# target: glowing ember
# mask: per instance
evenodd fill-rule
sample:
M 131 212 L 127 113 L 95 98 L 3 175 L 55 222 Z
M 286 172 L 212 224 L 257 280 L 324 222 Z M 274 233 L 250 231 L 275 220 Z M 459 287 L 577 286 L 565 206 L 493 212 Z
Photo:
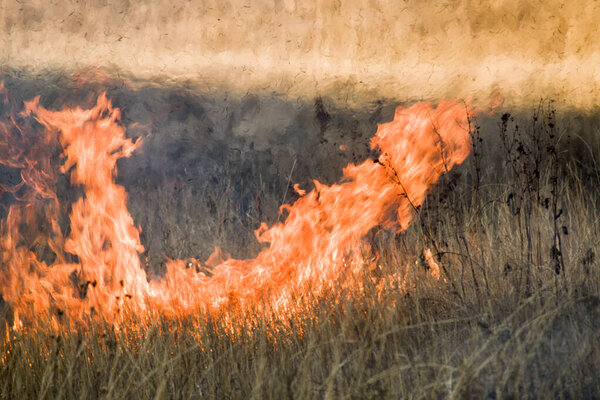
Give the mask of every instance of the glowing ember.
M 138 232 L 126 207 L 126 191 L 114 181 L 117 159 L 130 156 L 141 144 L 126 138 L 125 131 L 119 124 L 119 112 L 102 94 L 94 108 L 50 111 L 40 106 L 37 99 L 26 103 L 22 116 L 31 116 L 43 126 L 42 132 L 12 118 L 0 127 L 0 163 L 20 169 L 22 182 L 13 187 L 0 187 L 1 192 L 11 191 L 16 198 L 1 226 L 0 244 L 3 267 L 0 273 L 0 292 L 13 308 L 17 321 L 33 318 L 57 323 L 98 318 L 117 324 L 131 317 L 144 320 L 153 310 L 175 316 L 189 315 L 200 310 L 211 312 L 227 305 L 253 306 L 267 300 L 278 309 L 287 309 L 293 296 L 321 291 L 344 277 L 346 281 L 373 260 L 364 257 L 366 244 L 363 238 L 376 226 L 402 231 L 410 224 L 415 208 L 422 203 L 429 187 L 436 182 L 440 175 L 465 159 L 469 153 L 468 108 L 456 102 L 442 102 L 434 109 L 428 102 L 397 110 L 393 121 L 380 125 L 370 145 L 382 153 L 378 160 L 368 160 L 358 165 L 349 164 L 340 183 L 329 186 L 314 181 L 315 189 L 307 192 L 295 186 L 301 198 L 293 204 L 280 207 L 288 214 L 284 222 L 268 227 L 264 223 L 255 233 L 258 241 L 270 244 L 253 259 L 234 260 L 217 250 L 204 265 L 194 260 L 176 260 L 168 262 L 166 275 L 160 280 L 149 282 L 139 260 L 142 250 Z M 59 203 L 56 191 L 58 173 L 52 163 L 52 147 L 63 153 L 60 173 L 69 174 L 71 184 L 82 188 L 83 195 L 70 206 L 68 238 L 63 236 L 64 211 L 69 207 Z M 31 230 L 42 219 L 50 228 L 33 238 Z M 52 257 L 38 255 L 32 244 L 38 244 L 51 250 Z M 437 265 L 429 251 L 426 258 L 433 269 Z

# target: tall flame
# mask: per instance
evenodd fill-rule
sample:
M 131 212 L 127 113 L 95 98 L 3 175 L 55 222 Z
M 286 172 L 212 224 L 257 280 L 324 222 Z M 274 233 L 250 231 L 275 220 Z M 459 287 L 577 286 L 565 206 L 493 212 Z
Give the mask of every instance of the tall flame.
M 416 208 L 422 203 L 427 191 L 445 171 L 464 161 L 470 150 L 468 107 L 457 102 L 441 102 L 434 108 L 429 102 L 397 109 L 393 121 L 379 125 L 370 147 L 380 150 L 380 158 L 345 167 L 340 184 L 326 185 L 314 181 L 315 188 L 307 193 L 295 186 L 301 197 L 292 205 L 283 205 L 280 212 L 288 214 L 286 220 L 269 227 L 263 223 L 255 233 L 260 242 L 270 244 L 253 259 L 235 260 L 217 251 L 202 267 L 191 268 L 181 260 L 168 261 L 166 274 L 162 279 L 149 282 L 139 260 L 142 249 L 138 229 L 126 208 L 127 194 L 115 181 L 117 159 L 131 155 L 142 143 L 126 138 L 125 130 L 119 123 L 120 111 L 102 94 L 93 108 L 50 111 L 39 105 L 38 98 L 26 103 L 22 116 L 31 116 L 44 127 L 39 133 L 13 119 L 0 127 L 0 162 L 21 170 L 22 183 L 2 190 L 14 192 L 16 201 L 10 205 L 7 218 L 2 222 L 0 241 L 3 267 L 0 271 L 0 292 L 14 309 L 17 319 L 35 318 L 54 322 L 100 318 L 116 324 L 129 317 L 144 318 L 154 311 L 180 316 L 203 310 L 209 312 L 230 304 L 251 305 L 268 300 L 277 307 L 287 307 L 294 296 L 321 291 L 344 276 L 351 276 L 370 261 L 365 255 L 365 235 L 378 226 L 400 232 L 409 226 Z M 65 209 L 56 195 L 57 178 L 60 173 L 69 175 L 71 185 L 81 187 L 84 194 L 71 205 L 68 217 L 70 231 L 64 239 L 60 213 Z M 33 240 L 48 247 L 56 257 L 51 262 L 38 255 L 28 240 L 29 230 L 43 207 L 50 232 L 41 233 Z M 60 145 L 63 157 L 59 172 L 54 167 L 48 150 L 55 141 Z

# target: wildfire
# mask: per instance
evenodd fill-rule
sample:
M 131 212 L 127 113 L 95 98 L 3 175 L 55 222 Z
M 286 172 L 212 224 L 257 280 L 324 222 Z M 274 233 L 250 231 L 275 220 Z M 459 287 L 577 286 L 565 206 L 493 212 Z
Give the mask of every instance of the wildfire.
M 415 210 L 423 201 L 427 191 L 443 173 L 465 160 L 469 153 L 468 107 L 457 102 L 441 102 L 435 107 L 427 102 L 397 109 L 393 121 L 379 125 L 370 147 L 380 150 L 380 157 L 357 165 L 348 164 L 339 183 L 328 186 L 314 180 L 314 189 L 307 192 L 295 186 L 301 196 L 293 205 L 281 205 L 281 212 L 287 213 L 285 220 L 270 227 L 263 223 L 255 232 L 258 242 L 270 244 L 253 259 L 235 260 L 217 250 L 205 263 L 174 260 L 168 262 L 166 275 L 161 279 L 149 282 L 138 258 L 143 251 L 138 228 L 127 210 L 127 192 L 115 183 L 116 161 L 122 157 L 129 157 L 143 142 L 128 139 L 120 122 L 120 111 L 102 94 L 93 108 L 86 110 L 80 108 L 51 111 L 39 105 L 38 98 L 25 103 L 24 111 L 14 117 L 12 113 L 0 123 L 0 163 L 20 170 L 21 182 L 12 186 L 0 186 L 0 194 L 11 192 L 14 198 L 0 227 L 0 255 L 3 265 L 0 271 L 0 292 L 13 309 L 16 321 L 35 319 L 57 324 L 100 318 L 116 325 L 129 318 L 144 319 L 154 312 L 177 316 L 190 315 L 200 310 L 210 312 L 229 305 L 252 306 L 268 300 L 277 309 L 286 309 L 297 295 L 316 293 L 358 272 L 371 260 L 367 257 L 365 237 L 373 228 L 380 227 L 401 232 L 409 226 Z M 71 186 L 81 188 L 82 195 L 70 204 L 60 201 L 57 190 L 61 173 L 69 177 Z M 437 265 L 428 252 L 428 263 Z M 33 118 L 41 127 L 27 122 Z M 46 227 L 36 232 L 34 226 Z

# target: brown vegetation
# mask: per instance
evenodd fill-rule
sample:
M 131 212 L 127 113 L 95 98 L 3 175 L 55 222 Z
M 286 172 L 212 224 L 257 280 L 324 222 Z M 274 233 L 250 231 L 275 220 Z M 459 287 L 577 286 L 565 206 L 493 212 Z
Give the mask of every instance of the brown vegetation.
M 160 317 L 150 326 L 131 325 L 118 331 L 111 327 L 93 325 L 87 331 L 52 333 L 4 330 L 1 342 L 0 398 L 358 398 L 480 398 L 499 399 L 526 398 L 597 398 L 600 391 L 600 286 L 600 271 L 596 254 L 599 242 L 598 175 L 591 146 L 587 164 L 567 130 L 561 127 L 552 108 L 545 102 L 522 127 L 507 113 L 498 122 L 497 131 L 485 132 L 473 126 L 473 154 L 460 170 L 446 175 L 419 209 L 411 229 L 398 236 L 373 232 L 379 258 L 376 269 L 365 268 L 361 293 L 335 289 L 319 297 L 302 296 L 293 315 L 285 318 L 249 309 L 233 322 L 217 316 L 199 315 L 192 320 L 175 321 Z M 429 248 L 441 271 L 441 280 L 432 279 L 424 252 Z M 405 287 L 399 287 L 397 275 L 407 273 Z M 215 220 L 215 230 L 223 223 Z

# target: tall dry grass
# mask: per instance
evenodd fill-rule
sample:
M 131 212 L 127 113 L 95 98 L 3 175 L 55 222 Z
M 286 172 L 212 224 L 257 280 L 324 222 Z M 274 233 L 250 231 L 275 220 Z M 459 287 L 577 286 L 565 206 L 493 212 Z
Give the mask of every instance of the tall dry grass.
M 489 133 L 473 125 L 474 153 L 461 168 L 446 175 L 416 212 L 413 226 L 402 234 L 372 233 L 379 261 L 357 278 L 363 290 L 333 289 L 326 294 L 300 296 L 294 316 L 280 317 L 268 311 L 244 310 L 231 322 L 217 316 L 200 314 L 192 319 L 175 321 L 159 317 L 150 325 L 132 325 L 115 332 L 113 327 L 94 325 L 85 331 L 67 331 L 57 334 L 38 330 L 4 331 L 1 342 L 0 398 L 157 398 L 278 399 L 289 398 L 461 398 L 486 399 L 547 398 L 600 398 L 600 270 L 596 254 L 600 240 L 597 167 L 592 160 L 582 169 L 583 157 L 549 103 L 543 103 L 527 121 L 518 121 L 506 113 Z M 429 248 L 441 272 L 441 280 L 433 279 L 423 252 Z M 229 210 L 223 209 L 215 215 L 229 218 Z M 397 277 L 407 272 L 403 287 Z M 223 222 L 214 217 L 215 229 Z M 197 207 L 188 198 L 187 206 Z

